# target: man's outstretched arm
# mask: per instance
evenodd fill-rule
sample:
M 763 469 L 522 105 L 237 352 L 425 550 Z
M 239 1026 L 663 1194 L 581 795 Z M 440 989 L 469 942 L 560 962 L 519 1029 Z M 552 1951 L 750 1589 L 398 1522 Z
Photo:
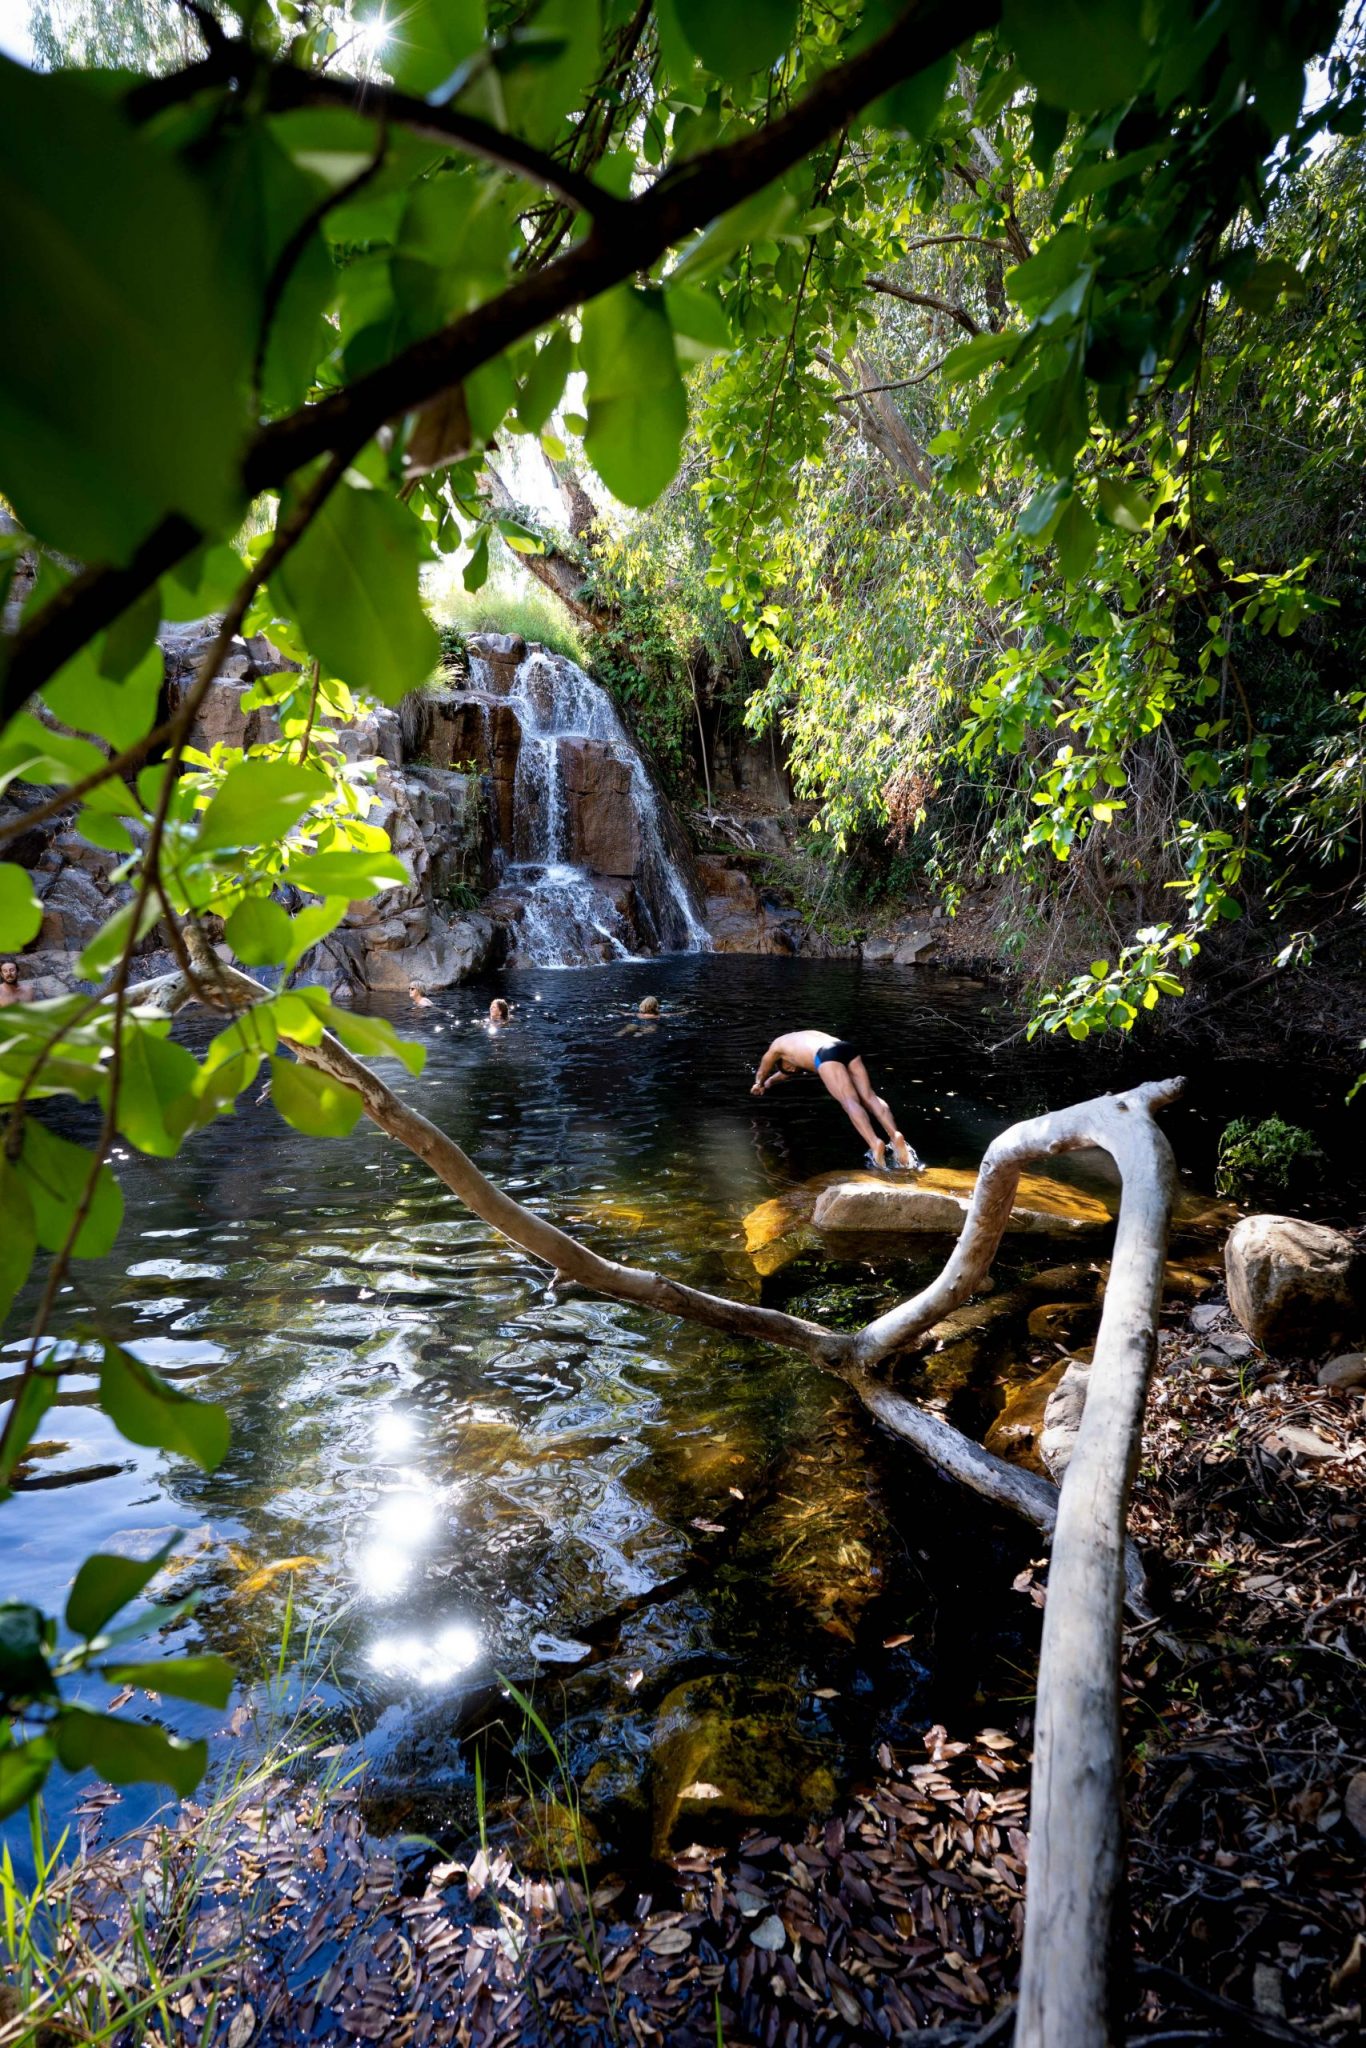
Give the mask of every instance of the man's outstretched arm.
M 775 1045 L 770 1045 L 759 1063 L 750 1093 L 757 1096 L 763 1095 L 774 1080 L 781 1077 L 778 1071 L 780 1056 Z

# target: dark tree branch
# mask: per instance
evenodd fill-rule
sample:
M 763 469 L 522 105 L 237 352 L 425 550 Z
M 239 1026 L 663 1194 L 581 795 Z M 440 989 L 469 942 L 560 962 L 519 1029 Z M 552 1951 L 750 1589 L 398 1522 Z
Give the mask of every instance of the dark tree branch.
M 432 142 L 443 144 L 539 186 L 561 202 L 600 221 L 611 221 L 630 205 L 540 149 L 477 118 L 390 87 L 277 65 L 270 67 L 266 85 L 266 106 L 274 113 L 321 106 L 338 106 L 366 117 L 402 127 Z
M 349 440 L 357 448 L 388 421 L 428 400 L 566 311 L 649 268 L 675 244 L 771 183 L 898 81 L 914 74 L 999 18 L 999 0 L 920 0 L 865 51 L 827 72 L 789 112 L 747 136 L 678 164 L 637 200 L 621 202 L 609 221 L 597 220 L 588 237 L 541 270 L 518 279 L 502 293 L 338 393 L 263 428 L 250 446 L 242 474 L 245 495 L 278 488 L 297 469 Z M 0 714 L 11 715 L 73 654 L 203 538 L 188 522 L 167 520 L 142 546 L 137 567 L 94 570 L 63 592 L 58 613 L 49 605 L 17 634 L 3 682 Z
M 939 312 L 952 319 L 971 336 L 975 337 L 983 331 L 974 318 L 963 308 L 935 294 L 914 291 L 880 275 L 871 275 L 864 281 L 868 289 L 894 297 L 913 306 Z

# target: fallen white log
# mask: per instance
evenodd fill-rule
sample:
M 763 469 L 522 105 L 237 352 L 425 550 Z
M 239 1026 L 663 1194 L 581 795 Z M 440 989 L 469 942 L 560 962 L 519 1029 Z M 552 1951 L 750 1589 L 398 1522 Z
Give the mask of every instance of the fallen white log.
M 1122 1175 L 1123 1194 L 1085 1408 L 1061 1490 L 1048 1582 L 1037 1694 L 1026 1920 L 1016 2048 L 1100 2048 L 1112 2039 L 1109 1972 L 1123 1862 L 1120 1701 L 1120 1664 L 1127 1507 L 1156 1345 L 1166 1243 L 1176 1179 L 1172 1151 L 1150 1112 L 1174 1098 L 1180 1084 L 1164 1082 L 1085 1107 L 1089 1140 L 1110 1152 Z M 1059 1121 L 1075 1129 L 1083 1111 L 1070 1111 Z

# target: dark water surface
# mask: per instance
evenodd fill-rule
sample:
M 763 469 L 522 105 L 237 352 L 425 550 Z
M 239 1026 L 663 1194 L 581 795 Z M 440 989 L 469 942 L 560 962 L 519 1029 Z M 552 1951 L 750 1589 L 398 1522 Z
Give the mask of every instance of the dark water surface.
M 803 1361 L 607 1302 L 548 1298 L 545 1271 L 468 1215 L 418 1163 L 364 1122 L 348 1140 L 313 1143 L 251 1100 L 172 1160 L 120 1159 L 128 1215 L 117 1258 L 79 1269 L 61 1304 L 57 1335 L 108 1334 L 231 1411 L 233 1448 L 215 1475 L 127 1446 L 92 1404 L 93 1382 L 73 1374 L 47 1421 L 23 1491 L 0 1517 L 4 1586 L 59 1613 L 77 1562 L 97 1547 L 145 1556 L 180 1531 L 180 1585 L 202 1589 L 198 1614 L 166 1639 L 225 1651 L 249 1680 L 273 1667 L 293 1587 L 287 1666 L 307 1650 L 320 1696 L 350 1716 L 382 1819 L 457 1833 L 471 1821 L 468 1733 L 498 1673 L 531 1680 L 563 1729 L 575 1775 L 629 1805 L 677 1687 L 707 1678 L 727 1697 L 765 1702 L 785 1740 L 841 1778 L 858 1773 L 874 1745 L 1025 1691 L 1034 1611 L 1008 1588 L 1030 1540 L 941 1484 L 874 1432 L 841 1388 Z M 389 1011 L 429 1048 L 425 1075 L 401 1087 L 510 1192 L 614 1254 L 714 1289 L 758 1296 L 740 1225 L 752 1206 L 806 1176 L 859 1162 L 859 1143 L 816 1083 L 795 1083 L 757 1104 L 746 1093 L 759 1052 L 778 1030 L 812 1024 L 858 1040 L 913 1143 L 932 1164 L 975 1165 L 988 1138 L 1012 1119 L 1165 1070 L 1171 1060 L 1128 1047 L 1121 1060 L 1066 1041 L 988 1049 L 1011 1028 L 979 983 L 849 964 L 696 957 L 573 972 L 528 972 L 509 982 L 515 1021 L 495 1035 L 481 1023 L 489 987 Z M 1356 1145 L 1335 1084 L 1269 1066 L 1204 1072 L 1166 1122 L 1190 1185 L 1208 1187 L 1218 1130 L 1248 1107 L 1316 1124 L 1343 1188 L 1357 1180 Z M 821 1266 L 809 1256 L 766 1284 L 766 1295 L 847 1322 L 887 1303 L 941 1263 L 939 1244 L 921 1260 Z M 619 1035 L 647 990 L 663 997 L 666 1019 L 649 1035 Z M 174 1726 L 224 1738 L 228 1717 L 165 1703 Z M 80 1788 L 55 1777 L 51 1805 L 59 1817 Z M 151 1810 L 157 1794 L 133 1792 L 124 1817 Z

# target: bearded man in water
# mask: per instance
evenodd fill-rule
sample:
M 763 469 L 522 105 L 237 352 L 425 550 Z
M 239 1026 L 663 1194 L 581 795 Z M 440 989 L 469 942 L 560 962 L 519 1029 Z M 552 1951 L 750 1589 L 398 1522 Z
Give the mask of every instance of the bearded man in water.
M 920 1161 L 898 1128 L 888 1104 L 874 1092 L 863 1058 L 854 1045 L 817 1030 L 791 1032 L 773 1040 L 761 1060 L 750 1093 L 762 1097 L 774 1083 L 803 1071 L 817 1075 L 867 1144 L 874 1166 L 887 1167 L 889 1146 L 894 1166 L 914 1172 Z M 885 1139 L 875 1131 L 872 1118 L 882 1125 Z

